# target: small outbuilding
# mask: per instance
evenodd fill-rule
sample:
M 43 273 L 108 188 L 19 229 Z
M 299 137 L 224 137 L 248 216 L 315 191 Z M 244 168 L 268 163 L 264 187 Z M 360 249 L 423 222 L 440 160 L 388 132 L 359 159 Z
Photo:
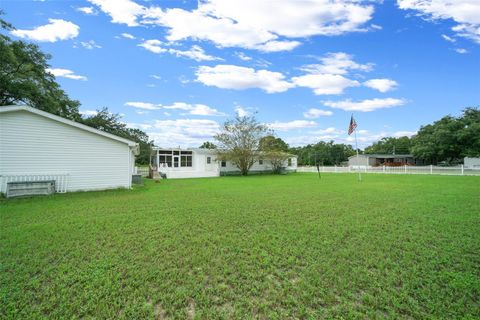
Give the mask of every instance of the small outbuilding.
M 480 169 L 480 157 L 465 157 L 464 160 L 464 167 L 470 169 Z
M 134 173 L 135 157 L 138 153 L 140 147 L 137 143 L 93 128 L 28 106 L 2 106 L 0 110 L 0 192 L 5 194 L 8 182 L 35 181 L 55 181 L 55 192 L 63 192 L 110 189 L 117 188 L 130 188 L 132 183 L 132 174 Z

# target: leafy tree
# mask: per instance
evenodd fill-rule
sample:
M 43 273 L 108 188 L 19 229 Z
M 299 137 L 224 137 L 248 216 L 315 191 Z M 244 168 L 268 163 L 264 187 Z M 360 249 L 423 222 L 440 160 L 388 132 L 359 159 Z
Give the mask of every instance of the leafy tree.
M 301 147 L 291 148 L 290 152 L 298 156 L 297 160 L 299 165 L 315 165 L 318 163 L 322 165 L 339 165 L 343 162 L 348 160 L 348 157 L 356 153 L 350 145 L 342 144 L 336 144 L 332 141 L 328 142 L 321 141 L 315 144 L 311 144 Z
M 260 139 L 259 146 L 259 150 L 261 154 L 264 158 L 269 160 L 272 166 L 273 173 L 279 174 L 284 166 L 285 162 L 290 156 L 288 152 L 288 144 L 284 142 L 281 138 L 277 138 L 272 135 L 268 135 Z
M 204 149 L 217 149 L 217 147 L 214 143 L 207 141 L 203 143 L 199 148 Z
M 269 151 L 279 151 L 288 152 L 289 147 L 287 143 L 280 138 L 276 137 L 272 135 L 269 135 L 262 138 L 259 143 L 259 148 L 260 150 Z
M 141 164 L 149 164 L 151 151 L 153 145 L 153 141 L 149 141 L 148 135 L 140 129 L 132 128 L 128 128 L 126 124 L 121 121 L 121 116 L 110 112 L 107 108 L 102 108 L 104 109 L 98 110 L 96 114 L 82 119 L 82 123 L 92 127 L 139 143 L 140 153 L 136 158 L 136 163 Z
M 78 109 L 80 103 L 75 100 L 71 100 L 55 81 L 55 77 L 47 71 L 49 66 L 47 62 L 51 57 L 47 54 L 43 53 L 36 44 L 28 43 L 21 41 L 14 41 L 4 34 L 0 34 L 0 105 L 23 104 L 27 104 L 33 107 L 73 120 L 80 120 L 80 115 Z M 7 31 L 14 30 L 13 26 L 5 21 L 0 19 L 0 28 Z
M 458 134 L 458 140 L 461 145 L 464 146 L 462 156 L 475 157 L 480 157 L 480 110 L 477 108 L 466 108 L 463 112 L 463 116 L 462 121 L 464 125 L 462 129 Z
M 438 162 L 455 163 L 461 162 L 465 156 L 480 156 L 480 110 L 477 108 L 466 108 L 460 117 L 446 116 L 432 124 L 422 126 L 413 140 L 412 152 L 416 158 L 422 159 L 427 162 L 437 164 Z
M 397 137 L 399 138 L 391 137 L 386 137 L 374 143 L 370 146 L 365 149 L 365 153 L 370 154 L 410 154 L 412 146 L 412 139 L 406 136 L 402 137 Z
M 247 175 L 250 169 L 259 156 L 258 152 L 259 148 L 260 140 L 264 137 L 269 134 L 270 131 L 267 126 L 258 122 L 254 116 L 242 116 L 237 115 L 233 120 L 229 120 L 224 123 L 221 132 L 215 135 L 214 138 L 218 143 L 219 149 L 218 156 L 220 160 L 232 162 L 240 171 L 242 175 Z

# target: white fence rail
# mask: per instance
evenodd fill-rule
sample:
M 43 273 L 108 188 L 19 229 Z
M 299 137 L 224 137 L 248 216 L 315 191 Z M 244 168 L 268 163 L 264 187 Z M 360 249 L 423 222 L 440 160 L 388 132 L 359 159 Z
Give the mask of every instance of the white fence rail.
M 371 167 L 373 166 L 347 166 L 349 167 L 341 166 L 320 166 L 319 168 L 320 172 L 335 173 L 355 173 L 359 172 L 366 173 L 400 174 L 429 174 L 452 175 L 480 175 L 480 169 L 476 168 L 474 169 L 470 168 L 466 168 L 463 166 L 450 167 L 428 166 L 401 166 L 397 167 L 383 166 Z M 317 167 L 313 166 L 301 166 L 297 168 L 297 172 L 317 172 Z
M 50 174 L 29 174 L 21 175 L 23 174 L 15 175 L 0 175 L 0 193 L 6 193 L 7 183 L 12 182 L 19 182 L 38 181 L 42 181 L 55 180 L 55 191 L 58 193 L 63 193 L 67 192 L 68 188 L 68 174 L 63 173 L 59 174 L 58 173 Z
M 144 177 L 148 177 L 149 173 L 149 168 L 147 167 L 135 167 L 135 173 L 137 174 L 141 174 L 143 178 Z

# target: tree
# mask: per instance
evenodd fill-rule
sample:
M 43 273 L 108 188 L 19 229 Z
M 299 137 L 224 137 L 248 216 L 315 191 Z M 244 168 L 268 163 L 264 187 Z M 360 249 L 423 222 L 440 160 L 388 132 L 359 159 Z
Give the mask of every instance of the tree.
M 217 149 L 217 147 L 214 143 L 207 141 L 203 143 L 199 148 L 204 149 Z
M 477 108 L 466 108 L 460 117 L 446 116 L 435 122 L 426 126 L 422 126 L 413 140 L 412 152 L 416 158 L 435 164 L 439 162 L 454 163 L 461 162 L 465 156 L 480 156 L 480 110 Z
M 385 137 L 378 141 L 374 143 L 370 146 L 365 149 L 365 153 L 370 154 L 410 154 L 412 146 L 412 139 L 406 136 L 402 137 Z
M 248 175 L 249 170 L 258 158 L 259 154 L 258 153 L 260 141 L 261 139 L 270 133 L 270 131 L 267 126 L 258 122 L 254 116 L 242 116 L 237 115 L 233 120 L 229 120 L 224 123 L 220 133 L 216 134 L 214 137 L 217 142 L 219 147 L 218 158 L 223 161 L 230 161 L 239 169 L 242 175 Z
M 285 162 L 290 156 L 288 152 L 288 144 L 284 142 L 281 138 L 277 138 L 272 135 L 268 135 L 260 139 L 259 146 L 259 150 L 262 157 L 269 160 L 272 166 L 272 170 L 274 174 L 279 174 L 284 166 Z
M 151 149 L 153 146 L 153 141 L 150 141 L 148 135 L 140 129 L 134 128 L 128 128 L 126 124 L 121 121 L 121 116 L 110 112 L 106 107 L 102 109 L 98 110 L 96 114 L 82 119 L 81 122 L 89 126 L 139 143 L 140 153 L 136 158 L 136 163 L 141 164 L 149 164 Z
M 355 154 L 355 152 L 351 145 L 341 144 L 335 144 L 334 141 L 325 142 L 321 141 L 313 145 L 311 144 L 301 147 L 291 148 L 290 152 L 298 156 L 297 160 L 299 165 L 316 165 L 317 163 L 321 165 L 339 165 L 343 162 L 348 160 L 348 157 Z
M 42 53 L 37 45 L 20 41 L 14 41 L 5 35 L 0 34 L 0 105 L 24 104 L 73 120 L 80 120 L 80 115 L 78 109 L 80 103 L 75 100 L 71 100 L 55 81 L 55 77 L 47 70 L 49 66 L 47 62 L 51 57 L 48 54 Z M 0 18 L 0 28 L 9 31 L 15 28 L 11 25 Z
M 259 143 L 259 148 L 260 150 L 269 151 L 279 151 L 288 152 L 289 147 L 287 143 L 280 138 L 276 137 L 272 135 L 269 135 L 262 138 Z

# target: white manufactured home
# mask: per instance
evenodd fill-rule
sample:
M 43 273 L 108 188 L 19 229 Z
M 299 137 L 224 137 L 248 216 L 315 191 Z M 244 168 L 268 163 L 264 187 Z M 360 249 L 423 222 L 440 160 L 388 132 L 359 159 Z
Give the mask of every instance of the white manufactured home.
M 217 154 L 216 150 L 196 148 L 183 149 L 179 148 L 165 148 L 153 147 L 152 165 L 157 169 L 159 173 L 163 174 L 168 178 L 188 178 L 211 177 L 217 177 L 222 175 L 239 174 L 239 169 L 228 161 L 221 161 L 217 159 Z M 253 164 L 250 173 L 268 172 L 272 170 L 271 162 L 267 159 L 260 159 Z M 297 156 L 293 155 L 284 162 L 284 170 L 292 172 L 297 170 Z
M 87 190 L 97 190 L 119 188 L 130 188 L 135 164 L 135 156 L 139 150 L 138 144 L 134 142 L 37 109 L 26 106 L 2 106 L 0 110 L 0 192 L 5 193 L 8 182 L 48 180 L 55 181 L 55 188 L 57 192 L 65 192 Z

